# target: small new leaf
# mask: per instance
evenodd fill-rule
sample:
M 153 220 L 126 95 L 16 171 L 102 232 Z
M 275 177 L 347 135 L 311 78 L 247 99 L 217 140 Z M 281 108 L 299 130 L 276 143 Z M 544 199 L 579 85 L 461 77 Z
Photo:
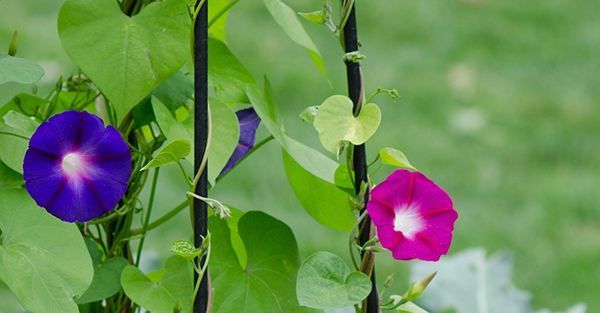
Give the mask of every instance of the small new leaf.
M 9 45 L 8 55 L 13 56 L 15 56 L 17 51 L 18 39 L 18 38 L 17 32 L 16 29 L 12 37 L 11 41 Z
M 202 248 L 195 248 L 193 244 L 185 240 L 178 240 L 173 242 L 170 248 L 170 251 L 188 260 L 191 260 L 203 254 L 204 252 Z
M 302 119 L 303 120 L 308 122 L 313 123 L 314 121 L 315 116 L 319 107 L 320 106 L 310 106 L 301 112 L 300 116 Z
M 189 141 L 182 139 L 178 139 L 173 141 L 161 149 L 157 155 L 147 164 L 140 170 L 146 170 L 150 168 L 157 167 L 173 163 L 179 162 L 179 160 L 187 156 L 191 152 L 191 147 Z
M 411 168 L 417 170 L 409 162 L 407 158 L 401 151 L 391 148 L 384 148 L 378 153 L 381 157 L 383 164 L 388 164 L 401 167 Z
M 326 17 L 328 13 L 328 12 L 323 9 L 323 10 L 316 11 L 308 13 L 303 13 L 299 12 L 298 14 L 305 18 L 306 19 L 317 24 L 323 25 L 327 21 Z
M 361 53 L 358 51 L 352 51 L 354 52 L 350 52 L 346 53 L 343 57 L 343 60 L 346 61 L 355 63 L 359 63 L 362 60 L 366 59 L 366 56 Z

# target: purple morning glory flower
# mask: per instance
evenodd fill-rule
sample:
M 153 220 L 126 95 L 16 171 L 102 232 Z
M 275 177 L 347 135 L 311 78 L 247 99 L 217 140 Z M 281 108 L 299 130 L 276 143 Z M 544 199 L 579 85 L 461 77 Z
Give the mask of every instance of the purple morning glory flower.
M 452 232 L 458 215 L 448 194 L 432 181 L 419 172 L 411 172 L 407 170 L 399 169 L 387 177 L 385 181 L 375 187 L 371 192 L 371 198 L 367 205 L 367 211 L 376 227 L 379 240 L 383 247 L 392 251 L 392 256 L 396 259 L 403 260 L 418 259 L 426 261 L 436 261 L 448 252 L 452 238 Z
M 236 113 L 240 127 L 240 134 L 238 144 L 226 165 L 221 172 L 220 175 L 227 173 L 240 159 L 244 157 L 249 150 L 253 147 L 255 140 L 255 133 L 260 123 L 260 119 L 253 108 L 249 106 L 249 108 L 237 111 Z
M 117 130 L 111 126 L 105 128 L 101 119 L 87 112 L 67 111 L 56 115 L 41 124 L 32 136 L 24 159 L 23 172 L 26 189 L 39 206 L 43 207 L 50 213 L 63 221 L 72 222 L 76 221 L 85 222 L 101 216 L 114 208 L 127 190 L 127 183 L 131 174 L 131 155 L 130 150 Z

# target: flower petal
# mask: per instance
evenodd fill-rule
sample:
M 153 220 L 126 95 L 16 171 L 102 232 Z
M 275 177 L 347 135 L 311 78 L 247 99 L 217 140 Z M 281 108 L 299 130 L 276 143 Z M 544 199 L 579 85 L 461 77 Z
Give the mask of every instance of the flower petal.
M 35 201 L 38 206 L 42 207 L 46 207 L 47 204 L 55 195 L 57 191 L 66 181 L 63 182 L 64 178 L 62 171 L 60 171 L 52 174 L 33 179 L 26 179 L 25 187 L 28 192 Z
M 80 115 L 81 122 L 77 130 L 77 135 L 74 144 L 73 149 L 80 153 L 93 154 L 98 154 L 94 151 L 88 151 L 97 147 L 100 143 L 99 139 L 105 131 L 104 125 L 102 120 L 98 117 L 87 112 L 83 111 Z
M 402 260 L 409 260 L 413 259 L 417 257 L 417 253 L 415 249 L 415 246 L 413 241 L 403 237 L 398 243 L 392 250 L 392 255 L 395 259 Z
M 445 208 L 441 208 L 436 210 L 430 210 L 423 214 L 422 216 L 426 226 L 430 228 L 436 228 L 444 230 L 449 232 L 453 231 L 454 227 L 454 222 L 458 219 L 458 214 L 455 210 L 450 207 Z
M 76 111 L 67 111 L 60 114 L 58 114 L 52 117 L 46 122 L 42 123 L 35 132 L 30 141 L 30 145 L 45 151 L 59 156 L 63 156 L 71 151 L 81 122 L 80 113 Z M 42 137 L 48 136 L 44 148 L 36 146 L 37 136 Z M 41 129 L 42 125 L 47 125 L 51 127 L 55 134 L 55 137 L 49 137 L 52 135 L 45 129 Z
M 252 107 L 235 112 L 240 125 L 240 135 L 238 144 L 229 160 L 221 172 L 220 175 L 227 173 L 238 162 L 239 162 L 253 146 L 255 141 L 255 133 L 260 123 L 260 119 L 253 108 Z
M 441 255 L 447 253 L 449 249 L 452 238 L 452 234 L 444 230 L 433 228 L 427 228 L 416 235 L 414 242 L 418 259 L 426 261 L 438 261 Z
M 27 151 L 24 158 L 23 171 L 25 180 L 29 180 L 51 175 L 62 171 L 61 161 L 59 157 L 46 152 L 39 150 L 30 147 Z
M 369 215 L 375 226 L 379 227 L 385 225 L 393 225 L 395 215 L 393 209 L 387 205 L 382 203 L 378 199 L 373 199 L 367 203 L 367 210 Z
M 46 210 L 63 221 L 72 222 L 77 221 L 84 222 L 103 215 L 111 209 L 107 209 L 97 194 L 89 187 L 88 183 L 85 179 L 78 177 L 72 177 L 50 202 L 46 206 Z
M 393 225 L 385 225 L 377 228 L 377 233 L 379 241 L 383 247 L 389 250 L 393 250 L 400 240 L 404 239 L 402 233 L 395 231 Z

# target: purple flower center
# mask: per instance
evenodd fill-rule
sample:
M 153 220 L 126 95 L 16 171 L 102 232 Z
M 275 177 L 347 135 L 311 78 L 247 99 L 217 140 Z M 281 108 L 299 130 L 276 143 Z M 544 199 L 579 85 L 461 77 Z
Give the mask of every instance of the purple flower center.
M 63 158 L 62 163 L 62 167 L 66 174 L 70 176 L 80 176 L 84 173 L 85 167 L 85 163 L 82 156 L 76 153 L 69 153 Z
M 409 239 L 413 239 L 417 233 L 423 230 L 425 224 L 423 219 L 417 207 L 413 205 L 411 206 L 403 206 L 394 211 L 396 211 L 393 223 L 395 231 L 400 232 Z

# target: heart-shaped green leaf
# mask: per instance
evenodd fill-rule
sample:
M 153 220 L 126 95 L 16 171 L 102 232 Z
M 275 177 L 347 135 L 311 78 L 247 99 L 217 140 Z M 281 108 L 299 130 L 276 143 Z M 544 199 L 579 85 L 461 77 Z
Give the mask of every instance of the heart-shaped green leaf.
M 164 146 L 152 160 L 140 170 L 144 170 L 155 167 L 159 167 L 165 165 L 177 162 L 188 155 L 189 155 L 191 148 L 190 142 L 184 139 L 177 139 Z
M 353 106 L 352 100 L 345 96 L 336 95 L 326 99 L 317 111 L 313 124 L 319 133 L 319 137 L 324 147 L 330 152 L 337 153 L 340 140 L 345 140 L 349 141 L 356 145 L 366 142 L 376 131 L 380 123 L 381 117 L 381 113 L 377 105 L 373 103 L 365 104 L 358 116 L 354 117 L 352 110 Z
M 193 285 L 193 273 L 192 264 L 184 258 L 177 255 L 172 255 L 167 261 L 164 275 L 158 283 L 155 283 L 138 268 L 130 265 L 124 268 L 121 277 L 121 282 L 126 295 L 143 308 L 154 313 L 172 313 L 174 306 L 178 300 L 181 304 L 181 312 L 189 312 Z
M 301 305 L 322 309 L 330 309 L 341 308 L 351 306 L 363 300 L 370 294 L 372 285 L 368 277 L 362 272 L 351 272 L 342 259 L 338 256 L 329 252 L 321 251 L 310 256 L 303 262 L 298 274 L 298 282 L 296 287 L 298 299 Z
M 18 173 L 10 168 L 3 162 L 0 159 L 0 189 L 9 189 L 18 187 L 24 184 L 23 175 Z
M 379 154 L 382 160 L 382 164 L 388 164 L 401 167 L 405 167 L 415 169 L 409 162 L 407 158 L 401 151 L 391 148 L 384 148 L 380 150 Z
M 0 85 L 11 82 L 14 82 L 26 84 L 34 83 L 41 79 L 45 72 L 41 66 L 31 61 L 15 57 L 5 54 L 0 54 Z
M 76 225 L 60 221 L 35 204 L 34 200 L 30 197 L 24 189 L 0 190 L 0 229 L 2 233 L 0 243 L 0 276 L 16 296 L 25 309 L 34 312 L 57 312 L 77 313 L 78 309 L 74 300 L 84 293 L 92 281 L 94 272 L 91 259 L 85 244 Z
M 296 299 L 295 286 L 297 271 L 300 263 L 296 241 L 290 228 L 282 222 L 262 212 L 255 211 L 244 214 L 238 222 L 238 230 L 247 251 L 247 264 L 245 269 L 241 267 L 231 243 L 230 232 L 227 222 L 214 216 L 209 217 L 209 227 L 212 238 L 210 266 L 212 285 L 215 290 L 212 309 L 212 313 L 247 312 L 295 312 L 299 313 L 316 311 L 299 305 Z
M 67 0 L 61 9 L 58 20 L 58 30 L 63 47 L 72 60 L 86 73 L 115 107 L 118 123 L 122 120 L 128 112 L 157 86 L 180 69 L 189 56 L 189 43 L 190 21 L 185 0 L 171 0 L 150 3 L 137 15 L 130 17 L 124 15 L 115 0 Z

